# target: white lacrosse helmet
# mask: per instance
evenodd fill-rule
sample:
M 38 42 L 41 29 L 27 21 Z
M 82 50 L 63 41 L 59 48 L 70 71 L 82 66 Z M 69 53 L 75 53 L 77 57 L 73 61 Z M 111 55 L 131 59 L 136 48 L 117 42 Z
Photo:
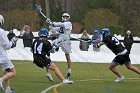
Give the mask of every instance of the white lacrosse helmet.
M 1 27 L 4 23 L 4 18 L 1 14 L 0 16 L 0 25 Z
M 62 21 L 66 21 L 70 20 L 70 15 L 67 13 L 63 13 L 62 17 Z

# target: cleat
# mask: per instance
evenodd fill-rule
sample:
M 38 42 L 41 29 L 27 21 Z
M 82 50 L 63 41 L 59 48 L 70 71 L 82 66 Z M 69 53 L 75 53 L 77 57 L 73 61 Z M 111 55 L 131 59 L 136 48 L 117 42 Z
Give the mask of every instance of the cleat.
M 71 84 L 75 81 L 71 81 L 66 79 L 64 81 L 63 79 L 63 84 Z
M 50 73 L 47 73 L 46 76 L 50 82 L 53 82 L 54 81 Z
M 9 93 L 16 93 L 13 88 L 11 88 L 11 92 Z
M 118 78 L 114 81 L 118 83 L 124 80 L 124 76 L 120 77 L 116 77 Z
M 3 91 L 4 91 L 4 89 L 2 83 L 2 79 L 0 79 L 0 90 Z
M 8 87 L 6 88 L 4 93 L 16 93 L 12 88 Z
M 71 73 L 67 73 L 66 79 L 69 80 L 71 75 Z

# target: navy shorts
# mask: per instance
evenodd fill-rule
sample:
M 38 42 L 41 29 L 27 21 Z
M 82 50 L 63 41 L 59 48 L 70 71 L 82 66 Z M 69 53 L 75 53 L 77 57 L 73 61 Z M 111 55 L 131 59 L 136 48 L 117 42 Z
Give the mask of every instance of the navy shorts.
M 46 57 L 46 56 L 35 55 L 33 56 L 34 58 L 33 64 L 34 62 L 38 67 L 42 68 L 47 67 L 49 67 L 52 63 L 51 59 Z
M 124 54 L 126 55 L 119 55 L 114 58 L 112 62 L 114 62 L 119 65 L 121 65 L 126 64 L 124 65 L 128 64 L 132 63 L 131 62 L 130 58 L 128 54 Z

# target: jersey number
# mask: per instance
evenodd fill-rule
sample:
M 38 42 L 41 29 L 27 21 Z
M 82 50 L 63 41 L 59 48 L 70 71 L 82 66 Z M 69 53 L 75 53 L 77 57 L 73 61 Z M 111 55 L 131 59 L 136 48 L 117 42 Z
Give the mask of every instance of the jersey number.
M 37 47 L 37 41 L 34 46 L 34 53 L 37 54 L 35 53 L 41 54 L 43 43 L 40 43 Z
M 116 43 L 114 44 L 119 45 L 120 44 L 119 40 L 115 37 L 112 37 L 112 40 Z
M 62 27 L 60 27 L 59 33 L 64 34 L 64 28 Z

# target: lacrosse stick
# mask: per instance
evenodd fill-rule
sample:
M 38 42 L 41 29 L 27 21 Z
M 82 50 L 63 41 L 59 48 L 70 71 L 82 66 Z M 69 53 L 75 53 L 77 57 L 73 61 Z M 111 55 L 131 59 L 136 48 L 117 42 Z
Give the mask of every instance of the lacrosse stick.
M 35 8 L 37 12 L 38 12 L 45 18 L 47 23 L 52 24 L 51 20 L 48 18 L 46 16 L 42 11 L 42 9 L 40 5 L 39 4 L 35 4 Z
M 90 43 L 91 40 L 90 39 L 84 40 L 79 38 L 75 38 L 71 37 L 71 40 L 76 40 L 84 42 Z

